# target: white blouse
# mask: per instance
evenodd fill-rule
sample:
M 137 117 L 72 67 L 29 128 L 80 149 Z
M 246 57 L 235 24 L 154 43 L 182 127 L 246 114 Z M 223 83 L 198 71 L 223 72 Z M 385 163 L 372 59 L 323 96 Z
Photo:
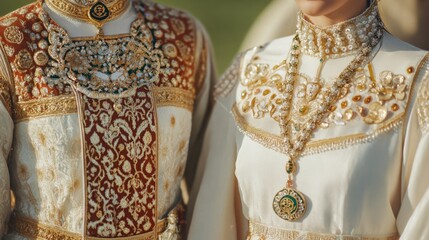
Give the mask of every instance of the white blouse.
M 429 239 L 429 114 L 429 59 L 426 53 L 384 32 L 382 40 L 373 51 L 373 58 L 356 72 L 350 85 L 344 91 L 329 115 L 313 134 L 298 162 L 298 171 L 295 177 L 297 189 L 304 194 L 307 200 L 307 210 L 302 219 L 290 223 L 277 216 L 272 207 L 274 195 L 283 188 L 287 178 L 285 168 L 286 160 L 279 125 L 276 118 L 280 104 L 277 83 L 283 81 L 286 69 L 274 67 L 286 59 L 293 36 L 277 39 L 263 46 L 252 49 L 239 56 L 220 82 L 216 91 L 217 102 L 207 130 L 199 168 L 199 180 L 194 189 L 195 205 L 189 235 L 189 240 L 242 239 L 247 235 L 249 240 L 306 239 Z M 303 102 L 308 102 L 309 111 L 291 116 L 292 120 L 298 123 L 305 120 L 316 106 L 312 94 L 319 94 L 322 87 L 331 84 L 353 59 L 354 54 L 346 54 L 325 61 L 320 78 L 314 78 L 321 63 L 320 57 L 302 54 L 298 77 L 293 98 L 296 109 Z

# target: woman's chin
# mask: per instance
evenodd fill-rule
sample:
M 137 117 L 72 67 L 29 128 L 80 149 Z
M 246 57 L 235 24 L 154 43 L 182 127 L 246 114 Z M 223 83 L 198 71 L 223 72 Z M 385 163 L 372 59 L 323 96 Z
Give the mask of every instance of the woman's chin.
M 343 5 L 346 1 L 342 0 L 296 0 L 297 5 L 299 8 L 305 15 L 313 17 L 321 16 L 329 14 L 337 9 Z
M 313 17 L 321 16 L 326 14 L 326 8 L 321 7 L 319 8 L 318 8 L 314 6 L 309 6 L 311 7 L 305 8 L 306 7 L 301 8 L 302 13 L 305 15 Z

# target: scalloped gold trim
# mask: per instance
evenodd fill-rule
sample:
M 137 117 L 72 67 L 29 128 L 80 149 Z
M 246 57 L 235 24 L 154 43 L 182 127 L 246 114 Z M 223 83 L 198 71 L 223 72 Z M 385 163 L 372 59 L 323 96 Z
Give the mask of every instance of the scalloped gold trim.
M 321 140 L 311 141 L 307 144 L 303 153 L 302 156 L 316 154 L 334 150 L 343 149 L 357 144 L 370 142 L 378 136 L 393 129 L 396 129 L 402 125 L 404 113 L 400 114 L 382 124 L 380 124 L 378 128 L 369 133 L 365 133 L 353 134 L 345 136 Z M 281 137 L 251 126 L 247 123 L 243 116 L 240 115 L 239 110 L 235 103 L 232 110 L 232 114 L 238 128 L 241 132 L 255 141 L 268 148 L 285 154 L 286 151 Z
M 249 221 L 249 227 L 248 238 L 253 240 L 257 239 L 262 240 L 268 239 L 272 240 L 279 239 L 277 240 L 284 239 L 292 240 L 296 239 L 317 240 L 336 240 L 340 239 L 345 240 L 398 240 L 399 238 L 398 234 L 394 234 L 390 236 L 377 237 L 365 236 L 341 235 L 337 235 L 327 234 L 312 232 L 289 230 L 271 227 L 261 224 Z

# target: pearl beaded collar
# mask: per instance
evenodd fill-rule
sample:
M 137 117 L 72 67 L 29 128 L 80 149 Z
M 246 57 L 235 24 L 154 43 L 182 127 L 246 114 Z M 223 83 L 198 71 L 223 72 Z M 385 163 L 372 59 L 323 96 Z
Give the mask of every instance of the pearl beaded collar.
M 319 27 L 305 20 L 302 13 L 299 13 L 298 18 L 297 31 L 301 44 L 301 50 L 304 55 L 314 56 L 319 58 L 328 59 L 341 57 L 353 54 L 363 47 L 368 46 L 371 40 L 376 37 L 376 33 L 382 23 L 378 16 L 377 4 L 373 2 L 363 13 L 353 18 L 343 22 L 325 27 Z

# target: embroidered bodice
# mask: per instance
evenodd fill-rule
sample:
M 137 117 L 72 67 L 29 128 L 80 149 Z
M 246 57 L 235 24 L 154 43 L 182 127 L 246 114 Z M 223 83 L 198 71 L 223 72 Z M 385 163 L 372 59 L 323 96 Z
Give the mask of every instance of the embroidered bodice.
M 4 150 L 0 162 L 4 162 L 9 155 L 10 181 L 16 200 L 13 216 L 9 224 L 10 239 L 16 239 L 17 234 L 28 239 L 39 238 L 75 239 L 88 238 L 133 238 L 158 239 L 166 229 L 178 228 L 182 217 L 169 215 L 181 200 L 180 185 L 185 169 L 189 149 L 192 150 L 191 129 L 197 135 L 206 110 L 209 77 L 207 43 L 200 26 L 186 13 L 148 1 L 132 1 L 138 16 L 131 25 L 129 33 L 98 38 L 90 37 L 72 38 L 67 31 L 52 19 L 43 7 L 43 0 L 20 9 L 0 19 L 0 86 L 2 119 L 6 121 L 8 128 L 14 129 L 13 138 L 3 129 L 1 133 L 2 145 L 12 144 L 13 151 Z M 1 221 L 5 219 L 8 209 L 1 211 Z M 0 230 L 4 229 L 5 224 L 0 222 Z M 167 217 L 177 219 L 173 224 Z M 6 185 L 0 185 L 0 190 L 6 189 Z M 6 200 L 0 206 L 8 206 Z

